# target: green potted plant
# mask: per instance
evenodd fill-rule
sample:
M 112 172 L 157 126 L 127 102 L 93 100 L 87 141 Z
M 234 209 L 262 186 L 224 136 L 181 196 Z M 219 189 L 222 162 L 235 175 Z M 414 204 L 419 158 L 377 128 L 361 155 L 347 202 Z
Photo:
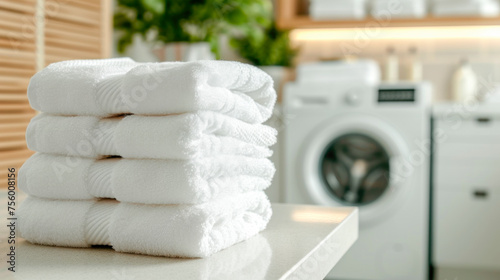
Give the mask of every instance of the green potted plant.
M 162 61 L 166 59 L 166 54 L 173 51 L 177 60 L 184 60 L 203 59 L 219 57 L 219 37 L 225 34 L 244 33 L 258 26 L 265 26 L 270 24 L 271 4 L 268 0 L 117 0 L 117 6 L 114 18 L 114 25 L 119 34 L 118 51 L 124 52 L 138 34 L 146 41 L 156 46 L 154 52 Z
M 289 31 L 283 30 L 279 30 L 274 23 L 266 27 L 249 30 L 240 37 L 236 37 L 231 40 L 231 45 L 241 57 L 247 60 L 251 63 L 259 67 L 269 74 L 274 79 L 276 91 L 279 92 L 283 82 L 287 73 L 287 69 L 293 65 L 293 61 L 298 51 L 297 49 L 291 46 L 289 36 Z

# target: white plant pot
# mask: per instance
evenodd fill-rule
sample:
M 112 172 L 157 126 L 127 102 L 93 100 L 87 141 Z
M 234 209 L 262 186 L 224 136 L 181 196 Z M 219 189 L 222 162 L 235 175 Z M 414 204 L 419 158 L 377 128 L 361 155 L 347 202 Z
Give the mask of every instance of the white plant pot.
M 159 61 L 188 61 L 207 60 L 211 60 L 215 59 L 215 55 L 211 52 L 209 43 L 205 42 L 190 43 L 184 42 L 178 42 L 174 43 L 169 43 L 159 47 L 153 49 L 153 52 Z

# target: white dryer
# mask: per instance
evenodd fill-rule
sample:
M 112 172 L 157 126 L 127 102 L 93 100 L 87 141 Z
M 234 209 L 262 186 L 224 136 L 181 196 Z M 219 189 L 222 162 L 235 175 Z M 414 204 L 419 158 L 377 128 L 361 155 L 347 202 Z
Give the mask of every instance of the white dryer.
M 289 203 L 304 203 L 334 206 L 358 206 L 360 211 L 360 234 L 359 239 L 332 271 L 327 278 L 342 279 L 381 279 L 422 280 L 428 277 L 430 126 L 430 104 L 431 86 L 425 83 L 400 83 L 375 86 L 367 86 L 318 83 L 314 84 L 289 83 L 286 87 L 284 104 L 287 121 L 285 129 L 284 170 L 285 201 Z

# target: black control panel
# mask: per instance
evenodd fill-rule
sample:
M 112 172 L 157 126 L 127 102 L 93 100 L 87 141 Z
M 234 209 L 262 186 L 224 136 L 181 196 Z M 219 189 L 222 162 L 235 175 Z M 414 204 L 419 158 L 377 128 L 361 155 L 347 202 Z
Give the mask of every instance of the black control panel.
M 378 92 L 378 102 L 380 103 L 393 102 L 415 102 L 415 89 L 413 88 L 400 88 L 398 89 L 379 89 Z

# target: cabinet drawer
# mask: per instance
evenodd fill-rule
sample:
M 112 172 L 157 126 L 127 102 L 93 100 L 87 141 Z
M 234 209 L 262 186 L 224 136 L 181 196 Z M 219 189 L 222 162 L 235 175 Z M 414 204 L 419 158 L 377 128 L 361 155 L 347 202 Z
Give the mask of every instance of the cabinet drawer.
M 446 189 L 448 188 L 457 190 L 462 189 L 477 188 L 500 189 L 500 158 L 497 160 L 488 160 L 483 158 L 481 159 L 470 159 L 466 161 L 445 161 L 435 160 L 434 185 L 435 189 Z
M 464 163 L 471 159 L 498 159 L 500 162 L 500 139 L 495 143 L 456 143 L 448 142 L 442 143 L 437 145 L 435 151 L 435 157 L 437 161 L 442 162 L 448 160 L 452 163 L 458 160 Z
M 440 119 L 436 120 L 435 125 L 436 131 L 442 131 L 439 133 L 444 133 L 447 142 L 452 143 L 494 143 L 500 141 L 500 119 L 497 119 L 486 117 L 478 117 L 471 119 L 462 120 L 461 122 L 451 121 Z
M 475 188 L 458 190 L 435 190 L 433 230 L 434 238 L 434 260 L 436 265 L 443 266 L 468 267 L 483 269 L 500 269 L 500 198 L 497 190 L 488 190 L 488 196 L 480 196 L 474 195 Z

